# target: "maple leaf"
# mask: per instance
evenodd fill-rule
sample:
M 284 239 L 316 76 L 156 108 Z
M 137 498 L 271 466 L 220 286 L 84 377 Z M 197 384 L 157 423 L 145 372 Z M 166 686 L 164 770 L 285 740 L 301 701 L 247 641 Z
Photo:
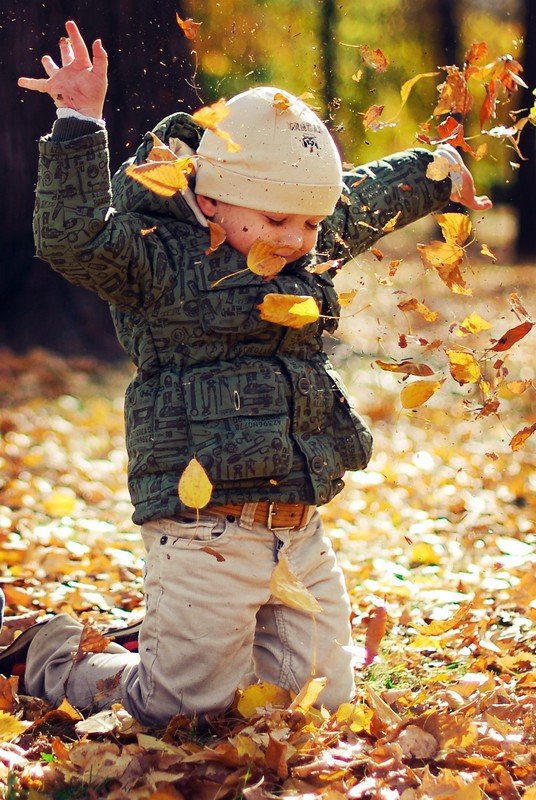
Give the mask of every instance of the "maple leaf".
M 268 279 L 274 277 L 282 270 L 286 263 L 286 259 L 282 256 L 278 256 L 276 252 L 279 246 L 265 241 L 260 238 L 254 242 L 247 255 L 247 267 L 256 274 Z
M 205 470 L 199 461 L 194 456 L 183 472 L 178 483 L 178 494 L 179 498 L 184 505 L 190 508 L 199 509 L 203 508 L 209 503 L 212 493 L 213 486 Z
M 463 117 L 467 115 L 472 106 L 472 97 L 468 89 L 466 80 L 464 75 L 457 66 L 447 66 L 442 68 L 447 72 L 447 77 L 444 83 L 440 84 L 438 87 L 439 96 L 437 104 L 432 113 L 436 116 L 443 114 L 459 114 Z
M 199 32 L 199 29 L 202 24 L 197 22 L 190 18 L 185 20 L 181 19 L 178 13 L 176 13 L 176 19 L 177 23 L 183 32 L 186 38 L 190 40 L 194 40 Z
M 464 58 L 464 63 L 468 65 L 472 65 L 483 59 L 487 55 L 488 51 L 488 45 L 484 40 L 483 42 L 473 43 L 466 52 Z

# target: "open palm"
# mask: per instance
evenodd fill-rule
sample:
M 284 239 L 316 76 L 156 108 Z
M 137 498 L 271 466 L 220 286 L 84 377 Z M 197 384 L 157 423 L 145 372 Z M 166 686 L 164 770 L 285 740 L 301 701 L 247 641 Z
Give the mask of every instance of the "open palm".
M 91 59 L 86 45 L 75 22 L 67 21 L 66 28 L 68 38 L 62 37 L 59 42 L 62 66 L 60 68 L 48 54 L 42 58 L 42 63 L 48 78 L 32 78 L 22 77 L 17 81 L 20 87 L 49 94 L 58 108 L 65 107 L 73 109 L 85 115 L 97 118 L 102 117 L 104 103 L 107 87 L 107 56 L 100 39 L 93 42 Z

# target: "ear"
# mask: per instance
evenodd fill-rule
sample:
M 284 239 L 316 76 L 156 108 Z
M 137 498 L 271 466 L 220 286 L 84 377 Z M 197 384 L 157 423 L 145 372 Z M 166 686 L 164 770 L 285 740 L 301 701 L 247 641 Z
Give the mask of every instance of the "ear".
M 211 198 L 209 198 L 203 195 L 196 195 L 197 204 L 203 213 L 206 217 L 211 218 L 216 214 L 217 206 L 217 201 Z

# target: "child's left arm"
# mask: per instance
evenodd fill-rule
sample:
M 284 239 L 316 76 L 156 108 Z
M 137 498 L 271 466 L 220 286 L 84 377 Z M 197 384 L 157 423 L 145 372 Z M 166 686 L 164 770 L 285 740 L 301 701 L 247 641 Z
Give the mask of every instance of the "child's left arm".
M 456 150 L 448 145 L 442 145 L 436 152 L 450 162 L 450 176 L 438 181 L 428 178 L 426 172 L 434 157 L 432 152 L 419 148 L 407 150 L 359 167 L 343 176 L 344 188 L 341 198 L 333 214 L 323 222 L 318 243 L 318 250 L 328 258 L 349 258 L 364 251 L 393 229 L 398 229 L 433 212 L 441 211 L 450 200 L 459 202 L 474 210 L 485 210 L 491 206 L 491 201 L 486 196 L 477 196 L 472 176 Z

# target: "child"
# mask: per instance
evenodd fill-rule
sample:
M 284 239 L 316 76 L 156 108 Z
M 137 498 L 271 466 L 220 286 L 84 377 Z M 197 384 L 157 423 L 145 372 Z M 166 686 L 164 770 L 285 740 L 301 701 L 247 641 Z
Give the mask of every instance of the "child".
M 106 90 L 106 56 L 99 39 L 93 44 L 93 64 L 75 23 L 67 22 L 68 39 L 60 40 L 61 69 L 47 56 L 42 60 L 49 79 L 20 79 L 21 86 L 51 94 L 59 110 L 52 134 L 42 140 L 35 220 L 37 252 L 68 279 L 98 292 L 110 304 L 119 339 L 138 368 L 125 401 L 130 492 L 146 549 L 146 609 L 137 655 L 112 642 L 104 653 L 92 654 L 73 665 L 72 654 L 79 643 L 81 624 L 63 614 L 38 627 L 27 653 L 26 690 L 58 704 L 65 694 L 74 706 L 101 708 L 119 700 L 142 723 L 160 726 L 176 714 L 203 715 L 225 710 L 253 664 L 256 677 L 298 692 L 314 671 L 328 680 L 319 700 L 331 710 L 351 698 L 353 689 L 348 600 L 343 578 L 316 509 L 342 490 L 344 470 L 365 468 L 371 454 L 371 435 L 351 406 L 322 348 L 321 331 L 335 331 L 339 309 L 330 271 L 315 275 L 309 268 L 328 259 L 360 252 L 381 236 L 384 223 L 400 211 L 398 227 L 444 206 L 452 192 L 452 181 L 431 182 L 424 174 L 432 156 L 424 150 L 411 150 L 343 176 L 339 156 L 325 125 L 303 102 L 280 90 L 259 87 L 229 101 L 229 115 L 220 125 L 241 148 L 235 151 L 215 132 L 201 130 L 186 113 L 169 116 L 154 130 L 177 154 L 195 153 L 196 175 L 188 190 L 166 197 L 150 192 L 121 170 L 115 175 L 111 200 L 102 109 Z M 319 321 L 297 330 L 262 320 L 257 308 L 267 293 L 313 296 L 324 315 Z M 315 618 L 278 602 L 270 593 L 270 578 L 281 553 L 323 609 Z M 177 495 L 177 482 L 194 455 L 202 463 L 213 484 L 213 495 L 198 519 Z M 269 281 L 246 268 L 246 256 L 257 240 L 269 242 L 287 265 Z M 488 198 L 475 198 L 473 181 L 454 152 L 447 155 L 459 168 L 456 197 L 474 208 L 488 208 Z M 211 253 L 208 221 L 223 227 L 226 241 Z M 144 164 L 154 142 L 147 134 L 133 161 Z

